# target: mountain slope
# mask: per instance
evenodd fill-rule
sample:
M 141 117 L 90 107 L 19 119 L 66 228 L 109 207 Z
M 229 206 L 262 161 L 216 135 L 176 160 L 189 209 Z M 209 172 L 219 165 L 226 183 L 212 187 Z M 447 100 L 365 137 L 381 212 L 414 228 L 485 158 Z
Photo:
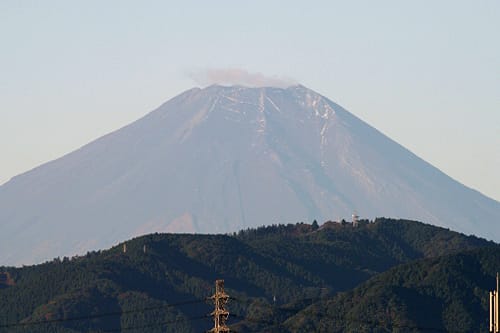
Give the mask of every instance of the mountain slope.
M 205 89 L 191 89 L 174 98 L 141 119 L 56 160 L 14 178 L 0 187 L 0 263 L 11 264 L 39 262 L 56 256 L 82 253 L 92 248 L 110 246 L 121 240 L 149 232 L 226 232 L 263 224 L 319 220 L 350 216 L 354 210 L 366 217 L 391 216 L 416 219 L 497 240 L 500 234 L 500 204 L 456 182 L 326 98 L 302 86 L 296 86 L 285 89 L 211 86 Z
M 351 291 L 340 294 L 329 300 L 319 302 L 305 309 L 288 320 L 285 325 L 291 332 L 313 331 L 318 332 L 383 332 L 394 331 L 417 332 L 488 332 L 488 291 L 495 288 L 494 276 L 500 264 L 500 246 L 495 246 L 442 257 L 422 260 L 398 266 L 373 278 Z
M 244 231 L 232 236 L 219 235 L 154 234 L 127 241 L 127 251 L 123 254 L 121 245 L 106 251 L 92 252 L 82 257 L 52 261 L 44 264 L 19 268 L 0 268 L 0 274 L 9 277 L 0 281 L 0 332 L 86 332 L 90 330 L 111 330 L 148 325 L 148 330 L 138 329 L 131 332 L 197 332 L 210 328 L 210 320 L 199 318 L 212 310 L 203 299 L 212 293 L 215 278 L 225 279 L 226 290 L 232 297 L 229 307 L 233 315 L 229 323 L 235 324 L 242 319 L 261 319 L 262 309 L 276 308 L 283 320 L 292 314 L 287 310 L 291 306 L 299 311 L 319 297 L 326 297 L 352 288 L 373 276 L 399 264 L 409 262 L 415 259 L 433 257 L 468 249 L 491 246 L 491 242 L 417 222 L 380 219 L 373 223 L 354 228 L 349 224 L 328 223 L 317 229 L 307 224 L 271 226 Z M 8 326 L 15 323 L 54 320 L 54 324 Z M 58 321 L 58 319 L 83 318 L 78 320 Z M 160 325 L 165 320 L 170 325 Z

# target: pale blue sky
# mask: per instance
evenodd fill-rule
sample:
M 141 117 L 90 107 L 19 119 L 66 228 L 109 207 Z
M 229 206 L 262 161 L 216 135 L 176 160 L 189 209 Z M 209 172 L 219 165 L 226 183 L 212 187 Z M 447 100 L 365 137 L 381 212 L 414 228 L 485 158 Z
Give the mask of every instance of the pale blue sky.
M 238 68 L 271 76 L 289 77 L 330 98 L 454 178 L 498 200 L 500 194 L 500 1 L 116 1 L 5 1 L 0 1 L 0 183 L 49 160 L 54 159 L 136 119 L 182 91 L 197 85 L 191 77 L 198 72 L 210 69 Z

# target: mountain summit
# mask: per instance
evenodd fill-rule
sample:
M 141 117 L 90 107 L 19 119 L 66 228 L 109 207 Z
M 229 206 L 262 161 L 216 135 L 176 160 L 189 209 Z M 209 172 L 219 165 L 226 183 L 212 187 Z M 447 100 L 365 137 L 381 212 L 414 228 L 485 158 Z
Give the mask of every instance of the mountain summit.
M 90 249 L 106 247 L 135 235 L 157 231 L 219 233 L 265 224 L 334 219 L 351 216 L 354 211 L 365 217 L 386 216 L 416 219 L 500 241 L 500 203 L 458 183 L 328 99 L 300 85 L 287 88 L 249 88 L 238 86 L 227 87 L 214 85 L 203 89 L 195 88 L 178 95 L 136 122 L 100 138 L 69 154 L 16 177 L 0 187 L 0 264 L 34 263 L 56 256 L 85 252 Z

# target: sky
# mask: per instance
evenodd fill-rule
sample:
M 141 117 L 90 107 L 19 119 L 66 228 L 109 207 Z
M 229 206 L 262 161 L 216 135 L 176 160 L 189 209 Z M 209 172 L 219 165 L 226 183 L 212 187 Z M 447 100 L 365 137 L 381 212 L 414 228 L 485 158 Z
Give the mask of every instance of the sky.
M 47 161 L 53 160 L 141 117 L 184 90 L 219 80 L 218 74 L 234 73 L 271 83 L 293 82 L 302 84 L 326 96 L 460 182 L 500 201 L 500 1 L 383 1 L 95 1 L 42 1 L 2 0 L 0 4 L 0 184 Z

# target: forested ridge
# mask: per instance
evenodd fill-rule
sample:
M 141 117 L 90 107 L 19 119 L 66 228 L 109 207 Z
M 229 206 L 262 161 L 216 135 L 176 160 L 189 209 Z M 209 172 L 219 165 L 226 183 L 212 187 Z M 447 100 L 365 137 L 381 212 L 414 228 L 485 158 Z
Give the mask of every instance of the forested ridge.
M 389 332 L 393 331 L 410 332 L 488 332 L 488 292 L 495 287 L 495 274 L 500 267 L 500 246 L 482 248 L 436 258 L 429 258 L 397 266 L 374 277 L 353 290 L 341 293 L 329 299 L 319 301 L 287 320 L 285 326 L 291 331 L 302 330 L 328 332 Z
M 369 329 L 371 323 L 383 331 L 398 330 L 390 321 L 418 326 L 420 312 L 411 310 L 413 304 L 425 304 L 434 297 L 444 304 L 454 297 L 455 287 L 460 287 L 462 300 L 472 297 L 470 306 L 455 302 L 451 308 L 441 306 L 442 314 L 433 325 L 446 330 L 448 322 L 463 317 L 463 312 L 472 308 L 462 327 L 477 327 L 486 303 L 482 298 L 493 272 L 499 265 L 499 246 L 485 240 L 414 221 L 379 218 L 372 222 L 363 220 L 357 228 L 348 223 L 327 222 L 322 225 L 301 223 L 263 227 L 228 235 L 154 234 L 127 240 L 125 254 L 122 243 L 108 250 L 91 252 L 79 257 L 56 259 L 43 264 L 18 268 L 0 267 L 0 332 L 200 332 L 210 328 L 212 323 L 208 315 L 213 310 L 206 298 L 212 294 L 215 279 L 224 279 L 227 293 L 232 297 L 228 305 L 231 315 L 228 323 L 239 332 L 281 331 L 299 332 L 307 327 L 309 331 L 320 331 Z M 364 326 L 355 326 L 352 317 L 366 318 Z M 383 311 L 402 315 L 393 318 Z M 326 304 L 327 312 L 318 311 Z M 335 313 L 335 322 L 329 318 Z M 387 324 L 380 327 L 380 320 Z

